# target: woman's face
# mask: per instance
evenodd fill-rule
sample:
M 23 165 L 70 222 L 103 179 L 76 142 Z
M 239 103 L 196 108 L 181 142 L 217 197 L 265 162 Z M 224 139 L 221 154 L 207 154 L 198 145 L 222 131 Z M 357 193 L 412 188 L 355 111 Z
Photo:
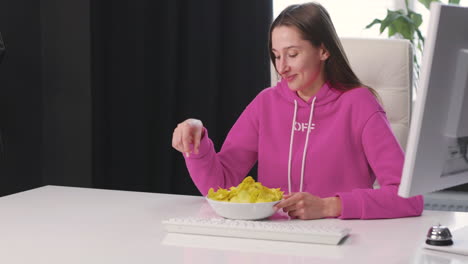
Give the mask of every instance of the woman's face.
M 295 27 L 289 26 L 280 26 L 273 29 L 272 34 L 272 51 L 275 56 L 276 69 L 283 79 L 287 80 L 290 89 L 296 91 L 305 93 L 310 92 L 317 92 L 313 89 L 319 89 L 324 82 L 323 63 L 329 56 L 328 51 L 321 47 L 314 47 L 309 41 L 303 40 L 299 32 Z

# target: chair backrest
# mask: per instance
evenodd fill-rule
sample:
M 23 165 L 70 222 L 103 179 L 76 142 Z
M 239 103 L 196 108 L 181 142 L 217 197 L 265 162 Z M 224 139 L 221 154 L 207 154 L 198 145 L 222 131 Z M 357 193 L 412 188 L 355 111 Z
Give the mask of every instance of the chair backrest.
M 404 151 L 406 146 L 411 114 L 412 91 L 413 55 L 412 45 L 408 40 L 392 39 L 347 38 L 341 38 L 343 47 L 353 70 L 363 84 L 371 87 L 377 91 L 380 97 L 393 131 Z

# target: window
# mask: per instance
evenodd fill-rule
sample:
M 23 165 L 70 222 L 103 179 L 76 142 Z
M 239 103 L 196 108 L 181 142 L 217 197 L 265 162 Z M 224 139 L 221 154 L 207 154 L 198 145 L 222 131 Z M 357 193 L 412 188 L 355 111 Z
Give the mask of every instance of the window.
M 399 6 L 397 7 L 395 3 L 401 1 L 389 0 L 356 0 L 352 1 L 336 0 L 322 0 L 320 1 L 316 1 L 325 7 L 329 13 L 331 17 L 338 35 L 341 37 L 371 37 L 375 38 L 380 37 L 387 37 L 386 34 L 379 35 L 379 27 L 375 26 L 369 29 L 364 28 L 376 18 L 385 18 L 388 9 L 402 8 Z M 273 0 L 273 17 L 276 18 L 283 9 L 292 4 L 296 4 L 310 2 L 310 0 Z

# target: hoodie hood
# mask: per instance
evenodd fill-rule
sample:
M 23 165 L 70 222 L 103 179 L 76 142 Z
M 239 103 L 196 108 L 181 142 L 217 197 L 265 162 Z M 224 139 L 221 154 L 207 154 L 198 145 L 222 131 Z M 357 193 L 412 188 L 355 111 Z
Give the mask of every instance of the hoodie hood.
M 287 80 L 282 79 L 281 81 L 277 83 L 277 88 L 282 98 L 283 98 L 294 106 L 294 101 L 297 101 L 298 107 L 310 107 L 314 98 L 316 98 L 315 107 L 319 107 L 321 106 L 337 100 L 343 92 L 337 90 L 330 87 L 329 83 L 325 82 L 323 86 L 319 90 L 317 94 L 313 96 L 306 102 L 298 96 L 297 92 L 290 89 L 288 85 Z

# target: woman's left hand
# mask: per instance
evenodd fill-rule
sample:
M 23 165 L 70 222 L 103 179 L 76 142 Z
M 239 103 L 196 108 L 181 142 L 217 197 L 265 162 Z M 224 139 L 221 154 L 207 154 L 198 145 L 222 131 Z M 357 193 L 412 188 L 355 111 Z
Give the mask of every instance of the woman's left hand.
M 299 193 L 293 193 L 288 195 L 284 195 L 285 200 L 284 200 L 274 206 L 277 209 L 283 209 L 284 212 L 288 213 L 289 216 L 305 220 L 308 219 L 316 219 L 328 217 L 338 217 L 341 213 L 341 200 L 339 197 L 335 197 L 321 198 L 305 192 L 301 192 Z

